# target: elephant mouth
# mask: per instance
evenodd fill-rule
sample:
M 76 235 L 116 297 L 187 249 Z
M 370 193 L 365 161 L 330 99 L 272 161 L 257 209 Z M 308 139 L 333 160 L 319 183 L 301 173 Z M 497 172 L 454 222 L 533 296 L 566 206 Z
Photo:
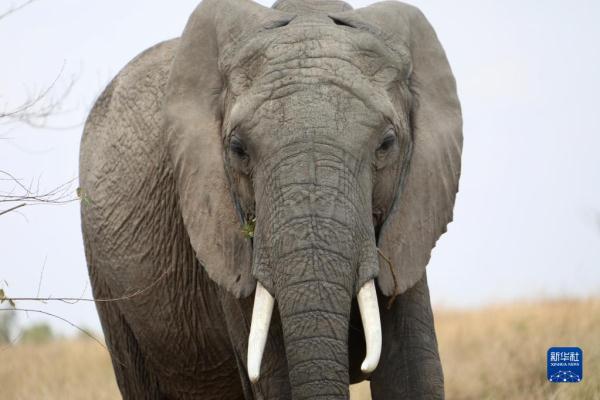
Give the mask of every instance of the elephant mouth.
M 265 289 L 261 283 L 257 282 L 249 337 L 247 358 L 248 374 L 251 382 L 256 383 L 260 377 L 260 368 L 265 347 L 275 301 L 274 297 Z M 374 371 L 378 364 L 381 352 L 382 342 L 382 337 L 380 317 L 377 297 L 374 280 L 372 279 L 365 283 L 359 291 L 357 297 L 361 318 L 364 329 L 366 348 L 366 355 L 361 367 L 363 373 L 368 374 Z

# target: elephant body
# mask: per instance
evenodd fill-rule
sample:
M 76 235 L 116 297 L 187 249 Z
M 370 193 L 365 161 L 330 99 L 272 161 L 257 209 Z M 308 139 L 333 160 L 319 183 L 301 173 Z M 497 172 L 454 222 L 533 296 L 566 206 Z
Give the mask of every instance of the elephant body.
M 348 384 L 370 379 L 374 399 L 443 398 L 443 375 L 439 359 L 425 272 L 407 270 L 394 259 L 394 250 L 387 250 L 381 231 L 394 229 L 393 222 L 375 223 L 379 197 L 369 193 L 382 190 L 350 148 L 339 148 L 315 124 L 301 125 L 320 109 L 293 105 L 311 103 L 310 90 L 286 93 L 279 104 L 271 91 L 268 107 L 259 106 L 251 112 L 267 133 L 269 124 L 285 123 L 278 134 L 283 137 L 310 126 L 312 132 L 276 148 L 249 176 L 242 175 L 247 159 L 231 160 L 240 150 L 220 136 L 241 111 L 251 107 L 256 98 L 234 101 L 251 92 L 242 79 L 250 72 L 232 66 L 226 71 L 228 91 L 218 92 L 217 73 L 197 63 L 217 47 L 220 54 L 236 59 L 247 47 L 212 45 L 209 40 L 193 32 L 214 18 L 213 11 L 229 14 L 238 7 L 241 14 L 268 13 L 257 19 L 261 28 L 278 29 L 297 21 L 297 29 L 312 30 L 321 22 L 333 26 L 355 23 L 329 17 L 327 13 L 353 12 L 344 2 L 283 1 L 269 11 L 243 0 L 204 1 L 192 17 L 182 37 L 158 44 L 136 57 L 117 75 L 97 101 L 87 121 L 81 146 L 80 183 L 83 192 L 82 227 L 89 273 L 98 310 L 120 390 L 125 399 L 261 399 L 348 398 Z M 379 365 L 372 374 L 360 370 L 366 351 L 363 325 L 356 294 L 363 284 L 378 276 L 382 348 Z M 257 280 L 277 301 L 269 329 L 258 382 L 252 382 L 248 372 L 248 338 L 254 321 L 252 292 Z M 341 103 L 322 124 L 328 132 L 340 125 L 351 143 L 354 132 L 345 126 L 350 119 L 371 118 L 360 112 L 340 117 L 353 100 L 345 94 L 328 88 Z M 411 175 L 399 166 L 389 173 L 400 178 L 389 185 L 394 193 L 411 185 Z M 423 219 L 441 218 L 444 226 L 429 228 L 434 242 L 445 227 L 445 205 L 436 217 L 428 214 Z M 306 164 L 310 179 L 321 182 L 314 191 L 306 190 L 305 173 L 293 174 Z M 411 256 L 415 265 L 427 261 L 433 243 L 423 234 L 427 254 Z M 256 215 L 253 240 L 242 234 L 242 225 Z M 393 260 L 379 266 L 374 240 Z M 392 195 L 382 211 L 385 217 L 393 214 L 398 195 Z M 195 92 L 216 94 L 215 98 L 185 101 Z M 217 126 L 215 134 L 187 133 L 186 129 L 206 129 Z M 441 189 L 451 195 L 450 214 L 456 190 L 450 183 Z M 221 110 L 207 120 L 203 107 Z M 418 164 L 418 139 L 412 139 L 417 145 L 411 161 Z M 454 162 L 452 156 L 444 153 L 445 162 Z M 371 189 L 353 191 L 357 184 Z M 230 27 L 225 36 L 234 36 L 235 30 Z M 244 62 L 252 64 L 254 51 Z M 355 172 L 339 176 L 344 168 Z M 320 220 L 335 220 L 330 227 Z M 199 59 L 187 54 L 198 50 Z M 342 275 L 334 264 L 348 271 Z M 192 68 L 196 77 L 185 76 Z M 226 16 L 216 19 L 227 25 Z M 411 219 L 401 223 L 410 227 Z M 308 52 L 299 58 L 310 59 Z

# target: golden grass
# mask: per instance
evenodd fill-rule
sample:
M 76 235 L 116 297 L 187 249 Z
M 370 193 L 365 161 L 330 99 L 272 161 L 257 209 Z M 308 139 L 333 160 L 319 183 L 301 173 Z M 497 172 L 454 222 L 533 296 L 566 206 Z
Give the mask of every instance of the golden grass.
M 27 344 L 4 348 L 0 349 L 0 399 L 23 400 L 49 400 L 70 399 L 111 400 L 120 398 L 113 373 L 108 352 L 95 342 L 90 340 L 74 340 L 70 341 L 59 341 L 43 344 Z
M 528 400 L 600 400 L 600 299 L 579 301 L 547 301 L 543 303 L 522 303 L 500 306 L 469 312 L 437 312 L 436 323 L 439 334 L 438 338 L 445 375 L 447 398 L 455 400 L 493 400 L 497 399 Z M 554 346 L 576 346 L 582 348 L 584 361 L 583 382 L 576 384 L 554 384 L 546 381 L 546 355 L 548 348 Z
M 474 311 L 437 310 L 436 317 L 438 337 L 445 374 L 447 399 L 452 400 L 494 400 L 498 399 L 525 400 L 600 400 L 600 299 L 581 301 L 549 301 L 541 303 L 523 303 L 491 307 Z M 19 400 L 42 399 L 90 399 L 105 400 L 119 398 L 108 355 L 99 345 L 91 341 L 73 340 L 37 345 L 21 345 L 0 349 L 0 398 Z M 546 350 L 552 346 L 580 346 L 584 352 L 584 381 L 578 384 L 550 384 L 545 378 Z M 369 400 L 369 385 L 361 384 L 351 388 L 353 400 Z

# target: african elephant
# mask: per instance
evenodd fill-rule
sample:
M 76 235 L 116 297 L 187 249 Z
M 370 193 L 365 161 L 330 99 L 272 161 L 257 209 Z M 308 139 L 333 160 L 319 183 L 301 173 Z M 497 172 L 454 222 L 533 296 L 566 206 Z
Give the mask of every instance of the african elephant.
M 82 227 L 90 279 L 120 391 L 125 399 L 349 399 L 349 384 L 370 379 L 373 399 L 443 399 L 444 387 L 425 272 L 432 248 L 451 220 L 460 171 L 462 120 L 453 74 L 433 29 L 418 9 L 392 0 L 356 10 L 339 0 L 280 0 L 270 9 L 246 0 L 205 0 L 194 10 L 181 37 L 155 45 L 135 58 L 114 78 L 96 103 L 87 120 L 81 144 L 80 172 Z

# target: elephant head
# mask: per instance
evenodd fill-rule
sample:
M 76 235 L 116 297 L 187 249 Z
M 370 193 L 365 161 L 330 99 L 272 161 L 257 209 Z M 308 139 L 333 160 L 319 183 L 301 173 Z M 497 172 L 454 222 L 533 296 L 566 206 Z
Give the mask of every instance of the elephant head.
M 374 279 L 385 296 L 402 293 L 421 278 L 433 247 L 451 219 L 460 171 L 462 124 L 454 79 L 443 50 L 428 22 L 417 9 L 399 2 L 384 2 L 357 11 L 340 1 L 279 0 L 271 10 L 247 0 L 204 0 L 190 17 L 172 66 L 165 101 L 167 138 L 185 225 L 197 256 L 211 278 L 238 297 L 248 296 L 256 289 L 249 346 L 248 369 L 251 380 L 258 380 L 262 353 L 275 301 L 279 307 L 294 399 L 322 392 L 346 397 L 348 388 L 348 361 L 347 336 L 351 302 L 357 296 L 365 330 L 367 354 L 362 370 L 370 373 L 377 365 L 381 343 Z M 241 232 L 244 223 L 256 223 L 252 240 Z M 379 263 L 378 249 L 390 263 Z

